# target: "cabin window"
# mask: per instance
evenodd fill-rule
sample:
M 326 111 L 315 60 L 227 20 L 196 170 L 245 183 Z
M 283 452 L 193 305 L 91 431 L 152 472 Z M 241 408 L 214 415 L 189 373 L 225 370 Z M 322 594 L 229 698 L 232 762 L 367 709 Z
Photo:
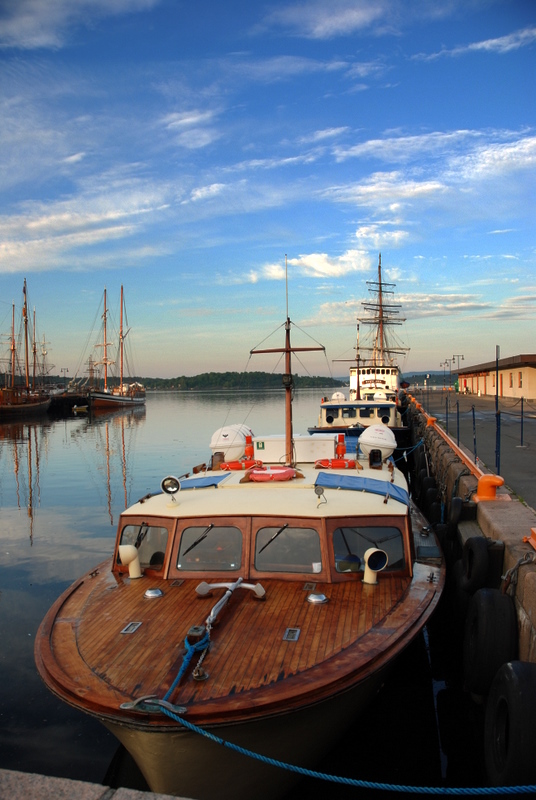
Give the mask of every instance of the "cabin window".
M 329 409 L 326 414 L 326 421 L 329 425 L 330 424 L 338 417 L 339 413 L 339 409 L 335 408 L 333 409 Z
M 344 419 L 353 418 L 357 415 L 355 409 L 351 408 L 343 408 L 341 409 L 342 413 L 342 418 Z
M 377 410 L 377 416 L 382 419 L 383 418 L 387 418 L 388 422 L 390 418 L 391 408 L 392 407 L 378 407 Z
M 295 573 L 320 573 L 322 569 L 320 539 L 317 529 L 295 527 L 287 525 L 259 528 L 256 535 L 255 544 L 255 568 L 259 571 Z
M 168 537 L 168 530 L 164 527 L 154 526 L 144 522 L 135 525 L 129 524 L 122 528 L 120 545 L 134 545 L 138 550 L 141 567 L 159 569 L 163 567 Z
M 367 407 L 363 408 L 359 408 L 359 417 L 364 419 L 368 419 L 373 417 L 374 415 L 374 409 L 372 408 Z
M 388 564 L 385 571 L 393 571 L 405 569 L 404 545 L 402 533 L 397 527 L 369 526 L 349 527 L 338 527 L 333 534 L 333 546 L 335 557 L 336 570 L 341 573 L 358 572 L 364 571 L 364 554 L 370 548 L 374 547 L 385 551 L 388 556 Z
M 234 526 L 218 526 L 211 524 L 207 525 L 186 527 L 182 532 L 177 562 L 178 570 L 199 571 L 211 570 L 219 572 L 236 570 L 240 568 L 242 559 L 242 532 Z

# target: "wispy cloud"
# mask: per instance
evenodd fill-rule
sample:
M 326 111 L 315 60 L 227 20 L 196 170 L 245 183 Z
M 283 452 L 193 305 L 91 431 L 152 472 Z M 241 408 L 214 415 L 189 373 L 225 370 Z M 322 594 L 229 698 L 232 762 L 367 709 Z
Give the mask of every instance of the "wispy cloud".
M 445 48 L 435 53 L 429 54 L 417 54 L 413 58 L 417 60 L 431 61 L 443 57 L 458 57 L 476 52 L 495 53 L 501 55 L 533 44 L 536 40 L 536 27 L 528 27 L 510 34 L 499 37 L 457 46 L 449 49 Z
M 35 48 L 58 49 L 65 44 L 68 33 L 78 25 L 94 24 L 96 20 L 116 15 L 148 11 L 160 2 L 160 0 L 75 0 L 53 0 L 13 0 L 3 4 L 0 20 L 0 48 L 37 49 Z

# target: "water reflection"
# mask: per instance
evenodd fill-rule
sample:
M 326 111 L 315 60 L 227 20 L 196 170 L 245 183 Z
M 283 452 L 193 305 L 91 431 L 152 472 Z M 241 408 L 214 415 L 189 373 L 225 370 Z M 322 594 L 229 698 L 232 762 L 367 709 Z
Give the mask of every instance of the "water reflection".
M 87 571 L 112 555 L 116 524 L 122 509 L 150 491 L 157 491 L 165 474 L 181 474 L 208 458 L 211 434 L 224 424 L 247 423 L 258 435 L 283 432 L 284 404 L 283 393 L 148 393 L 146 407 L 105 414 L 0 424 L 0 638 L 2 642 L 0 664 L 0 767 L 102 782 L 117 748 L 117 741 L 100 724 L 57 700 L 42 684 L 34 667 L 33 648 L 35 633 L 48 608 L 68 585 Z M 304 433 L 316 419 L 322 391 L 297 393 L 295 404 L 295 431 Z

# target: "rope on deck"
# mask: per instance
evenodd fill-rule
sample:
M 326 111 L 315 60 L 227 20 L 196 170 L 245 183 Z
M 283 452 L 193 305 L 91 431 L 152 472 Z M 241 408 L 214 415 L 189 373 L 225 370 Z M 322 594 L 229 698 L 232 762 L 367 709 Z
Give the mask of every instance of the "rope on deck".
M 183 661 L 178 673 L 163 699 L 167 702 L 175 690 L 188 667 L 195 653 L 207 649 L 210 643 L 210 638 L 207 630 L 203 638 L 193 644 L 189 642 L 188 637 L 185 638 L 184 643 L 186 651 L 183 658 Z
M 304 776 L 359 788 L 406 793 L 458 796 L 494 796 L 520 794 L 532 794 L 536 792 L 536 785 L 505 787 L 425 787 L 406 785 L 396 785 L 385 783 L 380 783 L 332 775 L 304 768 L 264 756 L 225 740 L 218 736 L 195 725 L 162 706 L 160 710 L 169 717 L 178 722 L 187 729 L 240 754 L 254 759 L 275 767 L 284 769 Z

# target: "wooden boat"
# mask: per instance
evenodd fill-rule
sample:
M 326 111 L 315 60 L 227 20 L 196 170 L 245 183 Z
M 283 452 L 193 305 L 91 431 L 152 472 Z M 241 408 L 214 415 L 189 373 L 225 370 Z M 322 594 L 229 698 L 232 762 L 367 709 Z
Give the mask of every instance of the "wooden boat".
M 9 377 L 6 371 L 7 386 L 0 388 L 0 422 L 4 419 L 22 418 L 44 413 L 48 410 L 51 401 L 49 395 L 36 385 L 36 364 L 35 325 L 35 311 L 34 315 L 33 374 L 30 378 L 29 320 L 28 312 L 26 279 L 24 280 L 23 289 L 22 321 L 23 327 L 22 339 L 24 351 L 24 364 L 22 380 L 18 383 L 17 366 L 17 338 L 15 334 L 15 304 L 12 308 L 12 326 L 10 338 L 10 364 Z
M 102 361 L 93 362 L 93 366 L 103 365 L 103 386 L 101 390 L 93 388 L 89 390 L 88 397 L 91 410 L 112 410 L 146 404 L 146 394 L 143 385 L 137 382 L 124 383 L 124 343 L 128 330 L 125 334 L 123 322 L 124 302 L 123 285 L 121 287 L 119 345 L 119 385 L 109 385 L 108 369 L 114 362 L 108 358 L 108 349 L 111 345 L 107 340 L 107 322 L 108 310 L 106 304 L 106 288 L 104 292 L 103 330 L 103 341 L 100 345 L 103 349 Z
M 164 477 L 160 492 L 144 497 L 120 515 L 113 556 L 74 583 L 52 606 L 39 628 L 35 645 L 36 666 L 49 689 L 63 701 L 100 720 L 131 753 L 153 791 L 210 800 L 214 798 L 274 798 L 290 788 L 297 775 L 265 759 L 312 768 L 370 702 L 402 651 L 417 637 L 436 607 L 444 587 L 444 562 L 436 540 L 410 499 L 406 482 L 389 457 L 395 444 L 388 429 L 380 427 L 362 447 L 359 460 L 348 458 L 337 436 L 293 434 L 291 408 L 292 386 L 290 320 L 286 320 L 285 352 L 285 436 L 256 437 L 240 426 L 221 429 L 212 439 L 210 460 L 182 478 Z M 244 753 L 241 747 L 260 755 L 260 760 Z

